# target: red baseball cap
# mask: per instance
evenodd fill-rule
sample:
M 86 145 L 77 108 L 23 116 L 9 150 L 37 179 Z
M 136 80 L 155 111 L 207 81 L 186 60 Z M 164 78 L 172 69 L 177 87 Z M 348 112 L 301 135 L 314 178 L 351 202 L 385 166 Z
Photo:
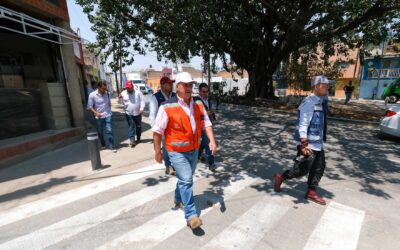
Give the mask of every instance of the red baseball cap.
M 169 83 L 171 84 L 175 82 L 175 81 L 170 79 L 169 77 L 165 76 L 160 79 L 160 84 L 164 84 Z
M 128 89 L 132 89 L 133 87 L 132 81 L 127 81 L 125 84 L 125 88 Z

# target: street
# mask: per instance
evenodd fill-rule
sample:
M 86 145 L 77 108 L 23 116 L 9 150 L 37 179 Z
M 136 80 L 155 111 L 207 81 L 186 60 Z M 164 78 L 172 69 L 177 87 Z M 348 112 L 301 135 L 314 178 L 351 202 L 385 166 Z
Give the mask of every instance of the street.
M 320 194 L 328 200 L 326 207 L 304 200 L 306 188 L 306 178 L 285 182 L 281 194 L 273 191 L 273 173 L 292 166 L 295 153 L 293 135 L 296 117 L 276 110 L 223 104 L 217 114 L 217 122 L 214 126 L 219 150 L 216 160 L 218 167 L 217 172 L 212 174 L 202 162 L 197 165 L 194 188 L 196 204 L 204 224 L 199 230 L 192 231 L 187 227 L 181 210 L 173 210 L 173 193 L 177 178 L 165 175 L 163 165 L 155 164 L 149 118 L 144 118 L 143 143 L 132 149 L 128 147 L 127 124 L 119 110 L 114 108 L 114 127 L 119 146 L 116 154 L 107 150 L 101 152 L 104 169 L 92 172 L 85 140 L 29 160 L 0 171 L 0 249 L 231 249 L 400 249 L 400 216 L 399 212 L 400 186 L 400 159 L 399 142 L 378 139 L 376 126 L 330 120 L 328 124 L 328 141 L 325 145 L 327 167 L 320 184 Z

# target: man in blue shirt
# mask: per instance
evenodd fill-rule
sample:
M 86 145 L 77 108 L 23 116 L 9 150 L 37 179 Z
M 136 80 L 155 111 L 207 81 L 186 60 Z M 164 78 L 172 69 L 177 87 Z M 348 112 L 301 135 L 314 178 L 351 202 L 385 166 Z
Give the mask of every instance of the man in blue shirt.
M 117 151 L 114 146 L 114 140 L 112 126 L 112 117 L 111 104 L 106 82 L 98 82 L 98 88 L 89 95 L 87 109 L 93 113 L 95 117 L 96 121 L 96 126 L 97 132 L 103 149 L 106 145 L 104 138 L 103 132 L 104 127 L 108 136 L 108 148 L 114 152 L 118 152 Z
M 327 77 L 323 76 L 316 76 L 311 84 L 312 85 L 313 93 L 305 99 L 303 101 L 299 108 L 298 115 L 298 126 L 295 132 L 295 138 L 298 151 L 294 166 L 290 170 L 286 170 L 283 174 L 276 173 L 274 177 L 274 188 L 276 192 L 281 192 L 281 184 L 286 180 L 301 177 L 308 174 L 308 190 L 306 194 L 306 199 L 310 200 L 322 205 L 326 204 L 325 200 L 316 193 L 316 189 L 323 174 L 325 169 L 325 156 L 323 146 L 324 129 L 325 117 L 323 105 L 323 97 L 327 95 L 329 81 Z

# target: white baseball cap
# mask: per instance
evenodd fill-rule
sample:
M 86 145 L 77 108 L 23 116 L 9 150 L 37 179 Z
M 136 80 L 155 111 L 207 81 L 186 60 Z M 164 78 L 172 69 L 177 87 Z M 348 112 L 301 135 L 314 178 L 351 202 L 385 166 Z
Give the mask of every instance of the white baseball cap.
M 331 82 L 327 77 L 323 75 L 318 75 L 320 76 L 315 76 L 312 82 L 311 81 L 311 86 L 314 86 L 318 84 L 329 84 Z
M 182 83 L 191 83 L 195 82 L 192 78 L 190 74 L 186 72 L 181 72 L 176 75 L 175 81 L 177 84 Z

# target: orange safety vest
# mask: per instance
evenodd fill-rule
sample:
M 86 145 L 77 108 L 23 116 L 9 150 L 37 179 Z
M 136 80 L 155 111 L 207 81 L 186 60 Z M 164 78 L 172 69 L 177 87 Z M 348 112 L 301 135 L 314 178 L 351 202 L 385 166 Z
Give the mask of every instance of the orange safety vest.
M 194 101 L 193 106 L 194 116 L 196 124 L 196 129 L 194 133 L 193 133 L 189 116 L 185 112 L 182 108 L 178 103 L 177 97 L 173 97 L 163 104 L 165 112 L 168 116 L 168 123 L 164 133 L 166 148 L 167 151 L 172 152 L 187 152 L 199 149 L 201 141 L 201 136 L 202 130 L 204 123 L 204 106 L 200 100 Z

